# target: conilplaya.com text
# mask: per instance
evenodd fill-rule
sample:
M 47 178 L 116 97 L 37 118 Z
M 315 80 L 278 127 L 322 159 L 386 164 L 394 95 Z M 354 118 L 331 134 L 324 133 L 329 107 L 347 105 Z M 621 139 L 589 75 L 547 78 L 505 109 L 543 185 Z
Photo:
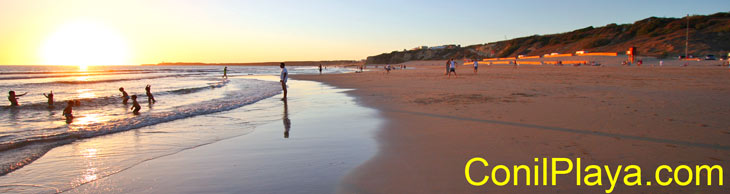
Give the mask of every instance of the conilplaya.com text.
M 612 166 L 606 165 L 585 164 L 581 163 L 581 158 L 535 158 L 533 163 L 529 165 L 512 165 L 490 164 L 485 158 L 475 157 L 466 162 L 464 174 L 467 182 L 474 186 L 483 186 L 488 183 L 496 186 L 515 185 L 539 186 L 558 185 L 557 176 L 575 176 L 575 184 L 579 186 L 600 186 L 605 187 L 605 193 L 611 193 L 617 184 L 622 184 L 628 186 L 668 186 L 673 185 L 686 186 L 690 185 L 703 186 L 723 186 L 723 180 L 724 174 L 722 166 L 710 164 L 704 165 L 660 165 L 652 169 L 652 178 L 642 177 L 642 168 L 637 165 L 616 165 Z M 475 174 L 469 172 L 473 170 L 486 171 L 486 173 Z

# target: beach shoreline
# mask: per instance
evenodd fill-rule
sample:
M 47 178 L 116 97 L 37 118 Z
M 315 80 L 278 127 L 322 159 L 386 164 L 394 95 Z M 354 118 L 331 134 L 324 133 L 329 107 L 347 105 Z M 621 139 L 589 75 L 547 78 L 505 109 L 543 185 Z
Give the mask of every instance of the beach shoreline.
M 318 82 L 295 80 L 289 80 L 289 99 L 283 100 L 279 94 L 233 110 L 187 118 L 122 132 L 80 140 L 54 148 L 31 164 L 0 177 L 0 184 L 6 192 L 52 193 L 56 192 L 77 193 L 195 193 L 226 192 L 249 193 L 297 193 L 332 193 L 345 174 L 375 154 L 374 131 L 381 123 L 376 111 L 356 105 L 344 92 L 348 89 L 335 88 Z M 252 79 L 264 81 L 277 81 L 279 76 L 237 76 L 230 79 Z M 69 180 L 54 179 L 56 175 L 68 176 Z M 48 178 L 38 177 L 38 173 L 47 174 Z M 211 131 L 201 135 L 198 131 Z M 326 122 L 334 119 L 338 122 Z
M 729 125 L 725 118 L 730 112 L 719 107 L 730 107 L 730 101 L 724 100 L 730 93 L 730 71 L 721 67 L 603 67 L 503 66 L 480 66 L 479 74 L 474 75 L 470 66 L 457 67 L 458 78 L 446 78 L 442 66 L 418 65 L 413 64 L 414 69 L 386 72 L 379 69 L 355 74 L 317 75 L 297 75 L 293 78 L 318 81 L 338 87 L 356 89 L 348 92 L 357 97 L 358 103 L 379 110 L 385 119 L 386 125 L 378 131 L 378 154 L 345 178 L 338 193 L 393 193 L 416 192 L 420 193 L 515 192 L 520 193 L 543 192 L 605 192 L 606 186 L 576 186 L 573 177 L 558 177 L 558 186 L 472 186 L 464 179 L 464 166 L 471 157 L 485 157 L 491 162 L 506 165 L 532 163 L 534 158 L 551 158 L 555 157 L 582 158 L 584 162 L 609 165 L 634 164 L 645 167 L 646 180 L 653 168 L 659 165 L 730 164 L 730 147 L 725 140 L 730 136 Z M 630 187 L 618 185 L 613 192 L 683 192 L 698 191 L 710 193 L 721 193 L 725 190 L 720 186 L 690 187 L 671 186 L 663 187 Z M 477 169 L 475 173 L 485 173 Z

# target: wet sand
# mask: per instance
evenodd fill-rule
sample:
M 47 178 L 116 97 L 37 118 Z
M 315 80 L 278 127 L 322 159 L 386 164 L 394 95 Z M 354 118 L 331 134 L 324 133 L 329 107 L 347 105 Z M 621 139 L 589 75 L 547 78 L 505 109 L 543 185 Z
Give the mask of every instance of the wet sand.
M 730 71 L 725 67 L 611 67 L 585 67 L 521 66 L 514 70 L 512 66 L 481 66 L 477 75 L 473 74 L 471 67 L 461 66 L 457 68 L 458 78 L 444 76 L 443 62 L 438 61 L 408 62 L 409 70 L 396 70 L 386 74 L 382 68 L 363 73 L 328 75 L 298 75 L 294 78 L 319 81 L 343 88 L 355 88 L 350 93 L 357 97 L 358 103 L 378 109 L 387 122 L 378 132 L 378 154 L 345 178 L 338 191 L 342 193 L 464 193 L 468 192 L 521 193 L 576 193 L 581 192 L 602 193 L 609 188 L 605 172 L 602 186 L 576 186 L 574 174 L 557 177 L 557 186 L 513 186 L 513 182 L 501 187 L 489 183 L 479 188 L 469 185 L 464 176 L 465 163 L 472 157 L 482 157 L 494 164 L 535 166 L 534 158 L 554 157 L 581 158 L 584 165 L 592 164 L 613 166 L 634 164 L 642 167 L 643 180 L 654 181 L 654 168 L 664 164 L 674 167 L 678 165 L 717 164 L 726 168 L 730 166 L 730 98 Z M 618 184 L 612 193 L 667 193 L 725 193 L 728 186 L 650 186 L 630 187 Z M 486 175 L 482 167 L 471 171 L 477 176 Z M 724 180 L 730 180 L 730 173 L 725 172 Z

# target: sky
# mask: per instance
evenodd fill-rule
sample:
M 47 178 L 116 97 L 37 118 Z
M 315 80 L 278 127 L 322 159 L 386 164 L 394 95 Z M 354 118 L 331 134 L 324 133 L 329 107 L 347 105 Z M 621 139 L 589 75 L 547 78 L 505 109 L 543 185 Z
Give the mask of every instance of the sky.
M 607 1 L 535 0 L 483 1 L 377 0 L 360 1 L 342 0 L 271 0 L 263 1 L 243 0 L 233 1 L 211 0 L 205 1 L 183 0 L 127 0 L 123 1 L 89 0 L 0 0 L 0 64 L 9 65 L 62 64 L 84 63 L 100 65 L 113 64 L 141 64 L 165 62 L 209 62 L 214 63 L 324 60 L 359 60 L 374 55 L 421 46 L 435 46 L 447 44 L 473 45 L 538 34 L 560 33 L 591 26 L 597 27 L 612 23 L 629 23 L 649 17 L 682 17 L 686 15 L 703 15 L 729 11 L 725 0 L 692 1 L 664 0 L 657 1 L 615 0 Z

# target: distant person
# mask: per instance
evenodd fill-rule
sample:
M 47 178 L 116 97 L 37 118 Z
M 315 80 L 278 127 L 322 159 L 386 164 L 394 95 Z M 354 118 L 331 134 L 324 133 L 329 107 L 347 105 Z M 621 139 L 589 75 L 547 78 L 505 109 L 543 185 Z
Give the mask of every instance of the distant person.
M 282 86 L 283 94 L 283 100 L 286 100 L 287 96 L 287 90 L 286 83 L 288 79 L 288 72 L 286 68 L 285 67 L 285 63 L 280 63 L 281 73 L 280 77 L 280 81 Z
M 477 59 L 474 59 L 473 68 L 475 69 L 473 70 L 474 74 L 477 74 L 478 70 L 478 66 L 479 64 Z
M 135 114 L 139 114 L 139 109 L 140 111 L 141 107 L 137 101 L 137 97 L 136 95 L 132 95 L 131 98 L 133 102 L 132 102 L 133 104 L 131 108 L 129 109 L 134 111 L 132 112 Z
M 389 75 L 390 69 L 391 71 L 391 66 L 389 64 L 384 67 L 384 68 Z
M 446 70 L 445 75 L 449 75 L 450 65 L 451 60 L 450 59 L 446 61 L 446 66 L 445 64 Z
M 23 96 L 27 94 L 27 92 L 26 92 L 22 94 L 16 95 L 15 91 L 9 91 L 9 95 L 8 98 L 11 104 L 9 105 L 12 106 L 19 106 L 18 99 L 18 97 Z
M 449 61 L 449 71 L 447 72 L 450 79 L 451 72 L 453 72 L 456 78 L 457 77 L 458 77 L 455 71 L 456 65 L 456 63 L 452 57 Z
M 228 78 L 227 73 L 227 66 L 225 66 L 223 72 L 223 76 L 222 77 L 226 79 Z
M 319 64 L 319 73 L 322 74 L 322 72 L 323 68 L 321 64 Z
M 48 100 L 47 102 L 49 107 L 53 107 L 54 105 L 54 95 L 52 89 L 49 94 L 47 94 L 43 93 L 43 94 Z
M 119 91 L 122 92 L 123 105 L 124 104 L 126 105 L 128 102 L 129 98 L 130 98 L 128 94 L 124 89 L 125 88 L 121 87 L 120 86 Z
M 663 65 L 663 60 L 660 60 L 659 65 L 661 68 Z
M 151 92 L 151 85 L 147 84 L 145 88 L 147 97 L 148 97 L 148 103 L 155 103 L 156 101 L 154 97 Z
M 70 101 L 67 101 L 67 105 L 64 109 L 63 112 L 63 116 L 65 116 L 66 120 L 67 123 L 71 123 L 73 118 L 74 118 L 72 112 L 72 107 L 74 106 L 74 102 L 72 100 L 68 100 Z

